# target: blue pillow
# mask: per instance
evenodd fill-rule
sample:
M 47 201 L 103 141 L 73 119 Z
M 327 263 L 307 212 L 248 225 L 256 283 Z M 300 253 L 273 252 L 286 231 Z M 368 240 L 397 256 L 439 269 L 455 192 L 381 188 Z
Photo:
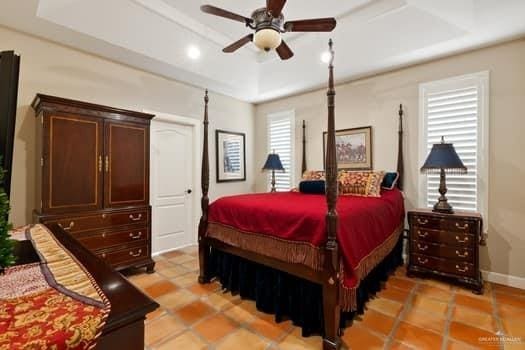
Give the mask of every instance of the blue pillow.
M 399 178 L 399 173 L 395 172 L 386 172 L 381 185 L 382 188 L 387 190 L 391 190 L 395 188 L 398 180 Z
M 325 181 L 323 180 L 304 180 L 306 181 L 301 181 L 299 184 L 299 190 L 301 193 L 310 194 L 325 194 Z

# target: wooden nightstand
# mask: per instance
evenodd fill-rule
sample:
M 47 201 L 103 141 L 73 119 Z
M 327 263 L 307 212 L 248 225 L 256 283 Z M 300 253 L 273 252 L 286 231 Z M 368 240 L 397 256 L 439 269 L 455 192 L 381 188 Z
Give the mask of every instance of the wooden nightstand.
M 445 214 L 435 213 L 428 209 L 420 209 L 408 212 L 409 229 L 409 262 L 406 275 L 418 275 L 426 277 L 440 277 L 461 284 L 470 288 L 477 294 L 483 294 L 483 281 L 479 267 L 479 247 L 482 237 L 482 216 L 476 213 L 458 212 L 454 214 Z

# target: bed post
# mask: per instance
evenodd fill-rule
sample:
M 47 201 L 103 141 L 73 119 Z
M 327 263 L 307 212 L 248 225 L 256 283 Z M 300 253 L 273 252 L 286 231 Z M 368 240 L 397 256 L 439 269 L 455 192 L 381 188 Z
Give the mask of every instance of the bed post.
M 402 104 L 400 104 L 399 109 L 399 119 L 398 142 L 398 150 L 397 171 L 399 175 L 399 176 L 397 184 L 398 189 L 401 190 L 403 189 L 403 179 L 404 167 L 403 162 L 404 164 L 403 153 L 403 117 L 404 113 Z
M 203 148 L 201 174 L 201 186 L 202 192 L 201 205 L 202 215 L 199 224 L 198 234 L 199 252 L 199 273 L 198 282 L 202 284 L 210 282 L 207 276 L 207 265 L 209 257 L 209 247 L 206 243 L 205 238 L 208 225 L 208 213 L 209 199 L 208 195 L 209 185 L 209 161 L 208 138 L 208 100 L 209 102 L 208 93 L 206 89 L 204 99 L 205 104 L 204 113 L 204 119 L 203 124 L 204 128 L 203 133 Z
M 306 127 L 305 120 L 303 120 L 302 127 L 302 169 L 301 176 L 304 174 L 307 169 L 306 160 L 306 131 L 305 133 Z
M 329 48 L 331 55 L 331 60 L 329 66 L 329 86 L 327 94 L 328 106 L 328 124 L 326 162 L 325 166 L 326 172 L 326 197 L 328 210 L 326 217 L 327 242 L 325 248 L 325 253 L 324 270 L 326 274 L 322 284 L 323 296 L 324 330 L 323 350 L 329 350 L 339 349 L 340 345 L 339 333 L 340 321 L 339 288 L 339 262 L 337 237 L 338 215 L 336 210 L 337 196 L 338 196 L 336 147 L 335 136 L 335 94 L 333 72 L 333 64 L 334 58 L 333 43 L 330 38 L 329 44 Z

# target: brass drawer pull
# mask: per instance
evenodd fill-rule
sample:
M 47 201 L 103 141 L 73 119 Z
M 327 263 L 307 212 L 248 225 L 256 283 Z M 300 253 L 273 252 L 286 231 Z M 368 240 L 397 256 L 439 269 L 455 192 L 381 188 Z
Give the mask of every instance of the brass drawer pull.
M 469 255 L 468 251 L 466 251 L 462 254 L 457 250 L 456 249 L 456 254 L 459 258 L 460 257 L 464 258 L 469 256 Z
M 456 268 L 459 272 L 463 272 L 463 273 L 468 271 L 468 269 L 469 271 L 468 266 L 464 266 L 466 267 L 463 269 L 458 265 L 455 266 Z
M 461 239 L 459 236 L 454 237 L 456 238 L 457 242 L 461 243 L 465 243 L 469 241 L 469 239 L 470 238 L 466 237 L 462 240 Z
M 106 258 L 106 254 L 104 253 L 102 253 L 101 256 L 104 260 Z
M 418 249 L 422 251 L 426 251 L 427 250 L 429 246 L 428 245 L 422 246 L 418 243 L 417 245 Z
M 105 171 L 108 172 L 109 172 L 109 157 L 107 154 L 105 157 Z
M 137 218 L 136 216 L 135 218 L 132 213 L 131 215 L 130 213 L 129 218 L 129 219 L 133 221 L 137 221 L 141 220 L 142 216 L 142 214 L 138 214 Z
M 102 235 L 102 238 L 106 238 L 106 233 L 102 233 L 101 237 Z
M 129 255 L 133 257 L 139 257 L 142 253 L 142 249 L 140 249 L 136 252 L 138 253 L 134 253 L 131 251 L 130 250 Z
M 424 258 L 426 259 L 420 259 L 422 258 L 418 257 L 418 262 L 422 264 L 424 264 L 428 263 L 428 259 Z
M 98 160 L 98 171 L 101 172 L 102 172 L 102 166 L 103 160 L 102 162 L 102 157 L 103 156 L 99 155 Z
M 142 236 L 142 232 L 138 232 L 138 233 L 139 234 L 135 235 L 132 233 L 129 234 L 129 237 L 132 239 L 140 239 Z
M 418 217 L 417 221 L 419 224 L 424 225 L 428 224 L 429 220 L 428 222 L 428 219 L 423 219 L 423 220 L 419 218 Z
M 423 238 L 427 237 L 429 233 L 426 231 L 423 233 L 422 234 L 420 230 L 418 230 L 418 236 Z
M 455 225 L 458 229 L 465 230 L 469 228 L 469 224 L 467 223 L 466 223 L 462 225 L 461 225 L 457 222 L 456 221 Z
M 72 220 L 67 227 L 65 227 L 60 223 L 58 223 L 58 226 L 64 230 L 67 231 L 71 230 L 74 226 L 75 224 Z

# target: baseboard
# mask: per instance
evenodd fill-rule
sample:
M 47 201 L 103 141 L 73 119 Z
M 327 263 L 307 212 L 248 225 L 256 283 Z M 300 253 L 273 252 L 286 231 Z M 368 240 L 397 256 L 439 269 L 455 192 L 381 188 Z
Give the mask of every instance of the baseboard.
M 493 272 L 487 271 L 482 270 L 483 278 L 487 281 L 521 289 L 525 289 L 525 278 Z

